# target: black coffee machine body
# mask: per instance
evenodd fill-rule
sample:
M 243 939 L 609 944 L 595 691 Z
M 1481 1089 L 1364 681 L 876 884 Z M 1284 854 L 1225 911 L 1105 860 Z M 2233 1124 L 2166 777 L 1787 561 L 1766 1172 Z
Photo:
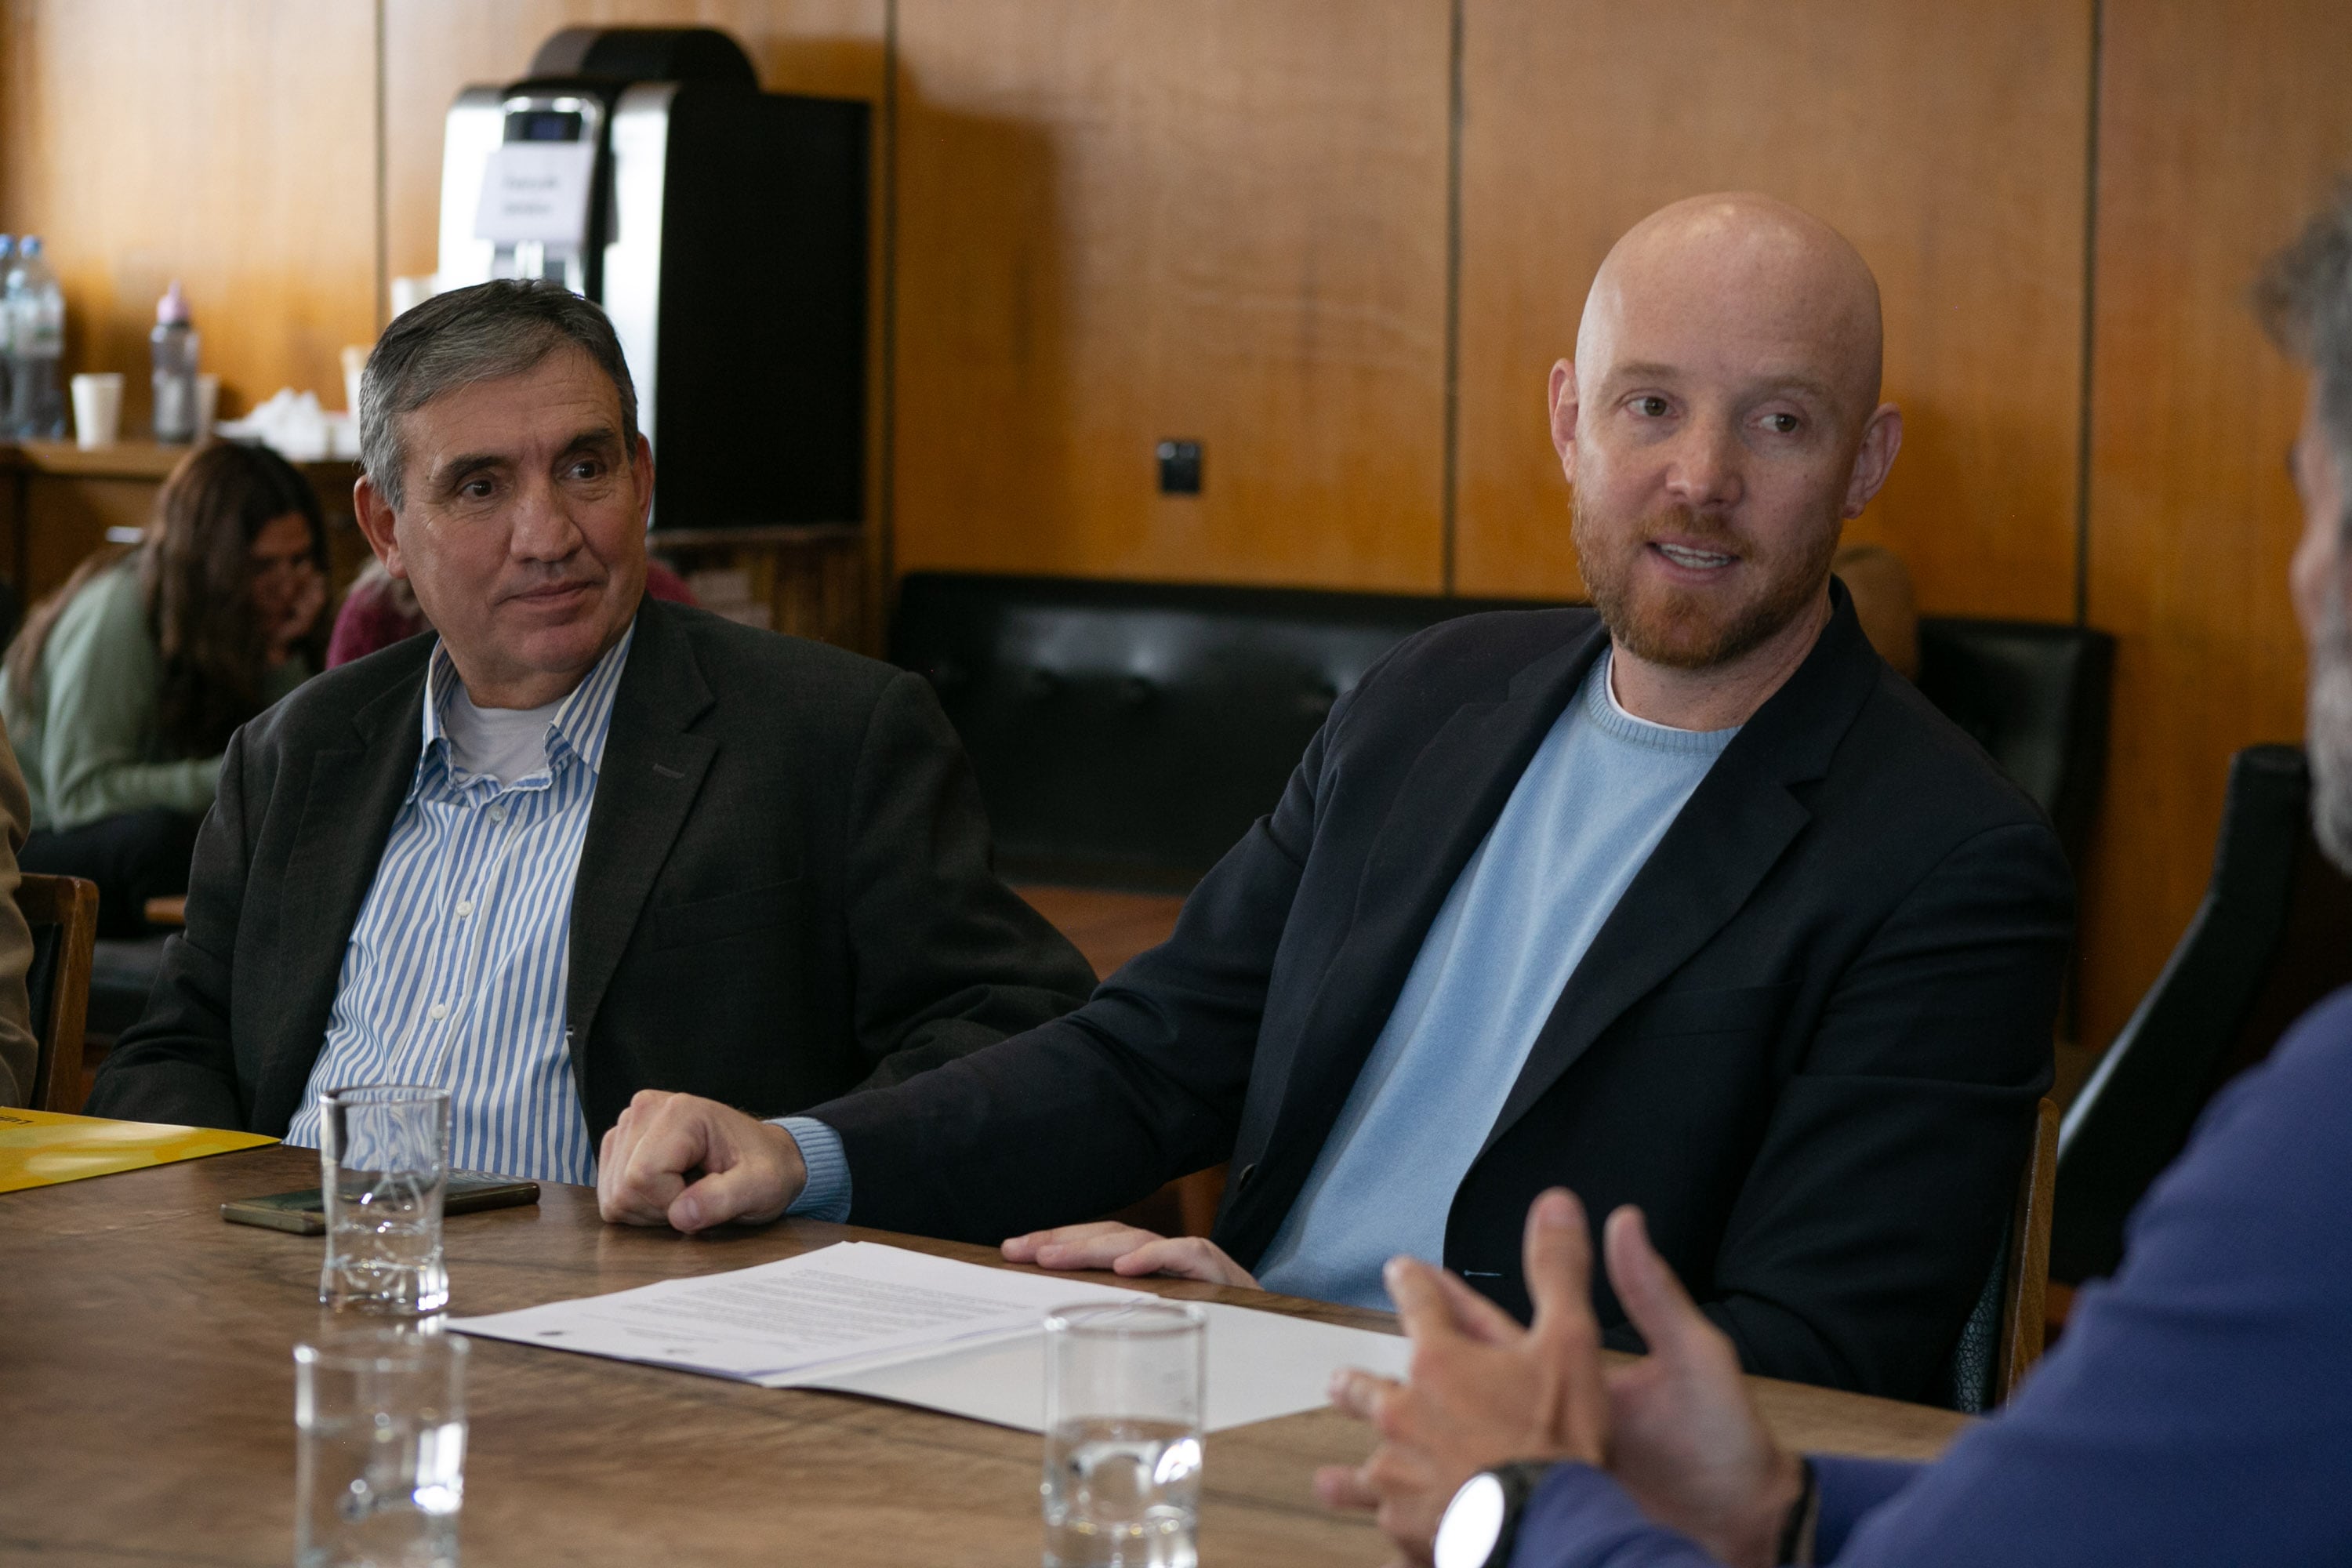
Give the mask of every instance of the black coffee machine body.
M 569 28 L 548 40 L 523 81 L 461 92 L 446 120 L 438 282 L 443 290 L 499 277 L 550 278 L 604 306 L 625 353 L 656 463 L 656 526 L 669 530 L 862 521 L 865 485 L 869 110 L 861 102 L 761 92 L 741 47 L 717 29 Z

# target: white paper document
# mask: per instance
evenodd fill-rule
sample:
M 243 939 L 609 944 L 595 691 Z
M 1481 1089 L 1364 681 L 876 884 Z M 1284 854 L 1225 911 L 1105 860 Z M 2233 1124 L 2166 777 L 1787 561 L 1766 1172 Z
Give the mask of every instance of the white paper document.
M 449 1323 L 457 1331 L 757 1382 L 771 1387 L 819 1387 L 917 1405 L 1014 1427 L 1043 1430 L 1043 1315 L 1051 1309 L 1087 1301 L 1152 1300 L 1148 1293 L 978 1266 L 877 1244 L 852 1242 L 756 1267 Z M 1402 1338 L 1213 1303 L 1207 1310 L 1208 1396 L 1205 1426 L 1212 1431 L 1321 1406 L 1330 1372 L 1349 1364 L 1400 1375 L 1409 1352 Z

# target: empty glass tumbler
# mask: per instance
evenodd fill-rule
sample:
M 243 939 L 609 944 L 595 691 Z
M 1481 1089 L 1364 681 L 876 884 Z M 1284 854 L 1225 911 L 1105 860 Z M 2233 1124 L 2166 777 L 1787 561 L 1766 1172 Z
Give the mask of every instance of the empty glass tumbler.
M 320 1160 L 327 1232 L 320 1299 L 327 1307 L 412 1315 L 436 1312 L 447 1303 L 447 1279 L 443 1258 L 443 1205 L 447 1178 L 450 1119 L 448 1090 L 437 1088 L 399 1085 L 336 1089 L 322 1096 Z
M 298 1446 L 295 1568 L 456 1568 L 466 1436 L 464 1375 L 468 1347 L 465 1339 L 420 1325 L 333 1331 L 295 1348 Z
M 1045 1568 L 1195 1568 L 1205 1373 L 1205 1313 L 1181 1302 L 1091 1303 L 1056 1310 L 1046 1317 L 1045 1438 L 1043 1485 Z

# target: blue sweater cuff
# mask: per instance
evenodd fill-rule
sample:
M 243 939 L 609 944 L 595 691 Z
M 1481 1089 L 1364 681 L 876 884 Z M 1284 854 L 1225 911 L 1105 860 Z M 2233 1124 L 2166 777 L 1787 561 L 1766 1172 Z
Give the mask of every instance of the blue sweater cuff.
M 1580 1462 L 1555 1466 L 1538 1485 L 1524 1510 L 1508 1568 L 1719 1568 L 1705 1550 L 1688 1538 L 1649 1521 L 1613 1478 Z
M 851 1209 L 851 1175 L 841 1137 L 832 1127 L 810 1117 L 795 1116 L 778 1119 L 772 1123 L 782 1127 L 796 1141 L 808 1174 L 802 1194 L 789 1205 L 786 1215 L 837 1223 L 846 1222 Z
M 1810 1455 L 1816 1474 L 1820 1502 L 1815 1540 L 1815 1561 L 1823 1563 L 1834 1563 L 1861 1520 L 1906 1488 L 1923 1468 L 1916 1464 L 1840 1456 Z

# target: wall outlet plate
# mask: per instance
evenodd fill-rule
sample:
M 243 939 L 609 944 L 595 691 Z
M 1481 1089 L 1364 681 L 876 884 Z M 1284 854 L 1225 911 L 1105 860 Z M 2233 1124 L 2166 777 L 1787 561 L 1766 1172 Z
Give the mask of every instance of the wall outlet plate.
M 1170 495 L 1198 495 L 1202 488 L 1202 447 L 1200 441 L 1185 439 L 1166 439 L 1159 442 L 1156 451 L 1159 468 L 1159 489 L 1160 493 Z

